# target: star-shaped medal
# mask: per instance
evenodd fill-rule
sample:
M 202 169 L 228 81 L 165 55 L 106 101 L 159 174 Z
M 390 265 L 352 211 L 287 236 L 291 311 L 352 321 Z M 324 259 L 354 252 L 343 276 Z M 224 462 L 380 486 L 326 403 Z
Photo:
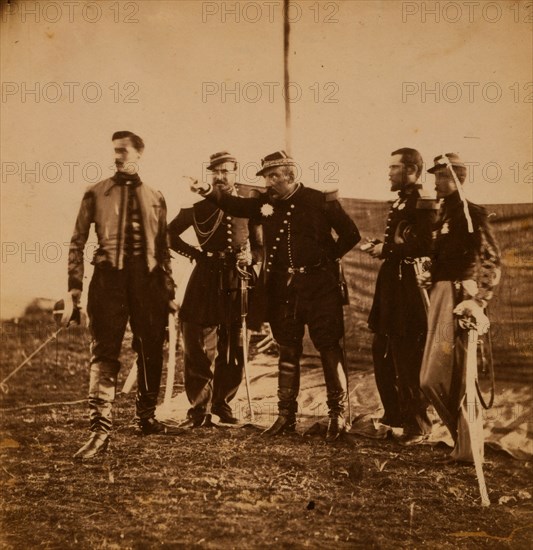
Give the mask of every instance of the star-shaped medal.
M 269 203 L 264 203 L 261 207 L 260 211 L 262 216 L 264 217 L 268 217 L 272 215 L 274 211 L 274 210 L 273 206 Z

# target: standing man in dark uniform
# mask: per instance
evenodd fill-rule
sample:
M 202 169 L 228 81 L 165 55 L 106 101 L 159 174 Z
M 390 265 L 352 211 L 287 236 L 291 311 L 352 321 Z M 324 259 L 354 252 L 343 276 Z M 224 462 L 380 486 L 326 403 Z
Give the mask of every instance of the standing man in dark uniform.
M 247 219 L 233 217 L 224 213 L 216 204 L 206 199 L 197 203 L 191 208 L 183 208 L 169 225 L 170 244 L 172 249 L 196 262 L 187 287 L 179 313 L 184 338 L 184 366 L 185 388 L 191 407 L 188 413 L 188 424 L 192 427 L 211 426 L 211 412 L 220 417 L 221 422 L 233 424 L 239 423 L 229 404 L 238 391 L 243 375 L 243 349 L 239 342 L 241 335 L 241 321 L 238 266 L 245 269 L 253 263 L 260 264 L 262 253 L 260 228 L 249 224 Z M 237 161 L 230 153 L 223 151 L 211 156 L 208 168 L 212 173 L 212 183 L 221 193 L 238 195 L 235 186 Z M 180 235 L 192 225 L 200 245 L 200 250 L 185 242 Z M 249 324 L 254 329 L 252 320 Z
M 475 412 L 470 408 L 476 404 L 465 401 L 466 355 L 469 333 L 465 325 L 475 323 L 479 335 L 487 332 L 490 324 L 483 310 L 493 295 L 493 289 L 500 280 L 500 251 L 491 230 L 486 209 L 464 199 L 462 187 L 467 175 L 466 167 L 457 154 L 450 153 L 435 157 L 434 165 L 428 172 L 434 174 L 437 197 L 443 202 L 435 232 L 434 257 L 431 272 L 418 279 L 427 286 L 432 283 L 428 325 L 428 335 L 421 372 L 421 387 L 449 430 L 455 443 L 453 451 L 446 461 L 473 462 L 471 433 L 474 429 L 480 431 L 474 437 L 481 445 L 476 451 L 483 457 L 483 441 L 482 426 L 474 421 Z
M 375 333 L 372 347 L 376 382 L 384 410 L 383 424 L 403 428 L 403 435 L 397 440 L 404 445 L 415 445 L 426 439 L 431 430 L 431 422 L 427 414 L 427 402 L 420 389 L 419 377 L 427 330 L 427 312 L 417 283 L 414 263 L 416 258 L 429 256 L 431 247 L 431 231 L 432 215 L 435 211 L 435 200 L 421 199 L 419 191 L 421 187 L 417 182 L 422 171 L 423 161 L 419 152 L 410 148 L 402 148 L 392 152 L 389 168 L 391 191 L 398 191 L 398 199 L 392 204 L 388 216 L 384 242 L 374 240 L 366 250 L 372 257 L 384 260 L 378 275 L 374 298 L 369 318 L 369 328 Z
M 347 397 L 343 353 L 339 342 L 343 335 L 343 315 L 337 263 L 360 239 L 359 231 L 337 200 L 336 193 L 325 193 L 305 187 L 295 180 L 295 163 L 283 150 L 262 158 L 262 169 L 256 174 L 264 176 L 267 192 L 255 198 L 239 198 L 223 193 L 215 187 L 205 188 L 196 181 L 190 187 L 217 204 L 225 211 L 237 216 L 250 218 L 263 226 L 265 245 L 265 264 L 263 274 L 265 278 L 268 301 L 267 317 L 275 339 L 279 346 L 278 418 L 265 433 L 273 435 L 295 430 L 300 377 L 300 361 L 304 331 L 306 323 L 310 336 L 321 357 L 327 389 L 327 402 L 330 417 L 326 439 L 334 442 L 345 429 L 344 413 Z M 332 228 L 339 238 L 333 239 Z
M 167 243 L 166 206 L 162 194 L 143 183 L 137 172 L 137 165 L 144 150 L 143 139 L 129 131 L 119 131 L 112 136 L 117 171 L 115 175 L 88 188 L 81 203 L 69 249 L 68 284 L 74 303 L 79 303 L 83 286 L 84 250 L 91 224 L 94 223 L 99 245 L 94 255 L 94 272 L 89 289 L 87 308 L 92 336 L 89 391 L 90 439 L 74 456 L 82 459 L 91 458 L 107 450 L 112 423 L 112 406 L 115 398 L 121 346 L 128 319 L 133 333 L 133 348 L 138 354 L 137 362 L 136 433 L 144 435 L 165 433 L 167 429 L 154 418 L 160 384 L 163 356 L 163 345 L 168 315 L 169 300 L 173 298 L 174 286 L 170 270 L 170 258 Z

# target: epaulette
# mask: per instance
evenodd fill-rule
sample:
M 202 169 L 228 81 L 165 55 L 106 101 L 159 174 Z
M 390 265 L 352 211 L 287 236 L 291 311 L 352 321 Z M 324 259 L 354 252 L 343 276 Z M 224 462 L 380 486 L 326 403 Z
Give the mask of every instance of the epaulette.
M 338 200 L 338 189 L 327 189 L 321 191 L 324 193 L 326 202 L 330 202 Z
M 440 207 L 440 202 L 437 200 L 433 198 L 427 197 L 421 197 L 417 199 L 416 209 L 433 210 L 438 210 Z

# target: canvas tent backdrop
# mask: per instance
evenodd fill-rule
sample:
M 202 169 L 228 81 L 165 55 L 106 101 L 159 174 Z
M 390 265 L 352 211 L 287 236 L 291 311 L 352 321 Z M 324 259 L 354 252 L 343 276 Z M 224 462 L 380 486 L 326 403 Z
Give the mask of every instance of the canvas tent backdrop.
M 533 379 L 533 367 L 531 363 L 531 346 L 533 342 L 533 281 L 530 273 L 533 263 L 533 204 L 510 204 L 500 205 L 492 204 L 486 206 L 490 216 L 491 223 L 502 252 L 502 277 L 488 308 L 490 320 L 496 378 L 501 380 L 516 381 L 530 384 Z M 356 246 L 343 260 L 345 274 L 350 288 L 351 302 L 345 312 L 348 353 L 351 368 L 363 368 L 372 363 L 371 354 L 372 335 L 367 328 L 367 320 L 373 296 L 377 274 L 381 262 L 371 258 Z M 389 204 L 384 202 L 350 199 L 342 199 L 342 204 L 348 213 L 356 222 L 363 237 L 383 237 Z
M 489 446 L 506 451 L 516 458 L 527 460 L 533 455 L 533 443 L 531 431 L 531 384 L 533 377 L 533 368 L 530 361 L 533 336 L 532 306 L 533 294 L 531 271 L 533 252 L 533 205 L 529 204 L 486 205 L 494 231 L 502 252 L 502 279 L 489 306 L 496 384 L 494 408 L 484 413 L 486 442 Z M 354 416 L 366 418 L 379 415 L 380 403 L 373 375 L 371 345 L 373 336 L 367 324 L 378 272 L 381 261 L 372 259 L 357 246 L 344 257 L 343 265 L 350 292 L 350 305 L 345 306 L 346 343 L 353 412 Z M 320 358 L 306 334 L 302 364 L 302 384 L 299 398 L 300 430 L 309 428 L 325 414 L 325 393 Z M 277 405 L 277 358 L 259 354 L 251 364 L 251 391 L 258 424 L 267 426 Z M 383 237 L 390 202 L 340 198 L 343 207 L 356 222 L 363 237 Z M 157 413 L 170 421 L 185 416 L 188 404 L 183 392 Z M 451 446 L 452 442 L 447 430 L 433 411 L 432 416 L 435 422 L 430 442 L 444 441 Z M 180 280 L 179 295 L 185 290 L 190 266 L 189 261 L 179 260 L 175 274 Z M 236 416 L 243 419 L 247 418 L 248 404 L 242 387 L 233 405 Z M 488 401 L 488 379 L 482 386 Z M 251 186 L 240 186 L 241 192 L 246 195 Z

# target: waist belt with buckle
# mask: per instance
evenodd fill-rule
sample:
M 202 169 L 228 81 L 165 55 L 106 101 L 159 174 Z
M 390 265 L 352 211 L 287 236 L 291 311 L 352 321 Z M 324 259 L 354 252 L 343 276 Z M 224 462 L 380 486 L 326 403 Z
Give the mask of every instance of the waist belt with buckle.
M 306 266 L 294 267 L 294 266 L 287 268 L 287 272 L 290 274 L 297 274 L 295 273 L 306 274 L 323 268 L 327 265 L 326 264 L 325 262 L 320 262 L 318 263 L 310 266 Z
M 219 251 L 209 252 L 211 251 L 206 252 L 206 256 L 209 258 L 220 259 L 233 258 L 237 255 L 239 251 L 238 250 L 234 250 L 228 251 L 229 250 L 225 250 L 223 251 Z

